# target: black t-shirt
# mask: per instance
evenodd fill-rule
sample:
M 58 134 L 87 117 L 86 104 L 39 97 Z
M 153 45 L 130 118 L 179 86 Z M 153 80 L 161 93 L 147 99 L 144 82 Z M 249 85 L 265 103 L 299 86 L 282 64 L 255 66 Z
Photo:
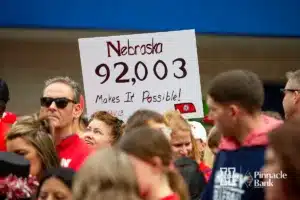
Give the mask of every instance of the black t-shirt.
M 201 196 L 202 191 L 203 191 L 206 184 L 205 178 L 203 173 L 199 170 L 199 166 L 197 162 L 189 158 L 183 157 L 175 161 L 175 165 L 176 167 L 180 172 L 188 186 L 190 196 L 191 200 L 199 200 Z

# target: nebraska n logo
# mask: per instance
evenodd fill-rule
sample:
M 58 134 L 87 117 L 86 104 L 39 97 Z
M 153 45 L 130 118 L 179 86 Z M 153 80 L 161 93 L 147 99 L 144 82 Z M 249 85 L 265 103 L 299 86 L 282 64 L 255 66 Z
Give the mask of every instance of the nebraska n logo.
M 70 162 L 73 160 L 69 159 L 62 158 L 61 161 L 61 163 L 60 163 L 62 167 L 64 167 L 68 168 L 70 163 Z

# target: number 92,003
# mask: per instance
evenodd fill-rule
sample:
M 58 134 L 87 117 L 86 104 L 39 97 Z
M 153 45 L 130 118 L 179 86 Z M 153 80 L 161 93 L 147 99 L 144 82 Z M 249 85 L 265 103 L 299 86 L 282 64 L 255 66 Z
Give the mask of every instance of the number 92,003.
M 134 69 L 134 71 L 135 77 L 132 77 L 131 79 L 133 86 L 136 82 L 136 78 L 140 81 L 145 81 L 148 75 L 148 69 L 146 65 L 146 64 L 141 61 L 139 61 L 135 64 Z M 183 58 L 177 58 L 172 61 L 173 67 L 177 68 L 176 72 L 173 73 L 173 76 L 178 79 L 181 79 L 187 77 L 186 62 Z M 156 77 L 160 80 L 163 80 L 167 77 L 168 73 L 168 68 L 166 64 L 163 60 L 157 60 L 153 66 L 153 72 Z M 115 82 L 118 83 L 126 83 L 130 82 L 130 79 L 125 77 L 129 69 L 128 65 L 124 62 L 118 62 L 114 64 L 114 69 L 123 67 L 122 68 L 121 73 L 117 76 Z M 103 84 L 109 80 L 111 72 L 109 67 L 107 64 L 103 63 L 99 65 L 98 65 L 95 70 L 95 74 L 100 77 L 104 78 L 101 84 Z M 162 67 L 162 74 L 158 74 L 158 69 Z M 139 70 L 139 67 L 143 69 L 143 73 L 138 73 L 142 71 L 142 70 Z

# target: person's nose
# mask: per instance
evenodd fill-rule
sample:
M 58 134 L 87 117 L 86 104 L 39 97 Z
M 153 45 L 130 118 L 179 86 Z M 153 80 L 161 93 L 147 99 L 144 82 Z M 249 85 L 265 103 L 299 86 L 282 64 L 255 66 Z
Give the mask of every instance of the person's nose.
M 53 101 L 49 107 L 48 106 L 48 110 L 53 111 L 57 110 L 57 107 L 54 101 Z
M 188 150 L 186 146 L 182 146 L 180 153 L 181 155 L 187 157 L 188 155 Z
M 86 131 L 84 134 L 83 138 L 86 139 L 92 140 L 93 139 L 93 135 L 92 131 Z

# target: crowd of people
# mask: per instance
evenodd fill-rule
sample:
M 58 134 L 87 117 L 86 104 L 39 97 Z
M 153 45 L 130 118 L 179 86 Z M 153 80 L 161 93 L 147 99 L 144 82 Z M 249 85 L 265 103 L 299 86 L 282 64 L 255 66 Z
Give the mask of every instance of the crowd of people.
M 87 119 L 84 115 L 84 98 L 78 83 L 68 77 L 55 77 L 46 81 L 36 112 L 25 116 L 18 116 L 5 110 L 10 98 L 7 82 L 0 78 L 0 199 L 16 200 L 21 199 L 54 200 L 179 200 L 295 200 L 300 197 L 298 189 L 300 185 L 300 163 L 297 158 L 300 152 L 300 70 L 288 74 L 288 81 L 282 91 L 284 96 L 283 103 L 285 113 L 284 120 L 278 113 L 270 111 L 262 111 L 264 96 L 263 84 L 257 74 L 246 70 L 231 70 L 217 75 L 210 82 L 206 97 L 209 110 L 208 118 L 210 123 L 205 126 L 199 122 L 187 120 L 179 111 L 173 110 L 161 113 L 151 110 L 141 109 L 134 112 L 125 123 L 120 119 L 103 110 L 97 111 Z

